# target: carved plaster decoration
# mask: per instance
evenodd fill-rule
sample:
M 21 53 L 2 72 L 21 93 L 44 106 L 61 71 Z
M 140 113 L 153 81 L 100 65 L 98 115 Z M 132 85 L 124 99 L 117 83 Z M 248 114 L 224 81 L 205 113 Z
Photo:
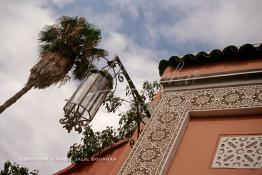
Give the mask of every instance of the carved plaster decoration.
M 222 136 L 220 139 L 212 166 L 212 168 L 262 168 L 262 135 L 241 135 L 239 136 Z
M 243 109 L 258 108 L 262 107 L 262 84 L 254 84 L 252 85 L 247 85 L 227 87 L 221 87 L 201 89 L 175 91 L 172 95 L 167 94 L 163 97 L 143 131 L 118 174 L 121 175 L 160 175 L 165 173 L 176 150 L 183 133 L 182 130 L 187 125 L 189 112 L 194 111 L 211 111 Z

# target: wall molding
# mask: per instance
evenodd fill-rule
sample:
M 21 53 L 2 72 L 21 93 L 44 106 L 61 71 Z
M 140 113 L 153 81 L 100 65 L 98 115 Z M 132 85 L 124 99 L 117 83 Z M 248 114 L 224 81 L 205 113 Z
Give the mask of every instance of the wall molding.
M 248 84 L 250 85 L 245 85 L 222 87 L 207 88 L 199 89 L 175 91 L 171 93 L 167 93 L 162 97 L 160 102 L 136 143 L 123 165 L 118 174 L 121 175 L 162 175 L 166 173 L 171 163 L 190 118 L 190 114 L 201 116 L 197 113 L 203 113 L 207 112 L 220 115 L 222 111 L 233 113 L 241 111 L 257 113 L 261 113 L 262 107 L 262 84 Z

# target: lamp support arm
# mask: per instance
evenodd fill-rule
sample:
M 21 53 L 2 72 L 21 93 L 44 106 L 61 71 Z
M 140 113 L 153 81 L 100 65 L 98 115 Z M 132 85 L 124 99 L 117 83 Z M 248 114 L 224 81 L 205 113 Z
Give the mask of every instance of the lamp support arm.
M 131 90 L 132 94 L 137 101 L 138 101 L 141 106 L 142 104 L 142 107 L 145 112 L 147 117 L 150 118 L 150 113 L 145 105 L 145 104 L 144 100 L 143 100 L 135 86 L 126 70 L 118 56 L 116 56 L 115 59 L 116 62 L 119 66 L 122 71 L 122 73 L 125 77 Z

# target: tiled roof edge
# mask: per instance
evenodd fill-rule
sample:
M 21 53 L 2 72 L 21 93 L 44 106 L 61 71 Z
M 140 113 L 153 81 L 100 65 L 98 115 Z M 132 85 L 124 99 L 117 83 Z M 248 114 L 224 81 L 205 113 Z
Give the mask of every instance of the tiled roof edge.
M 201 64 L 209 62 L 219 61 L 226 60 L 237 60 L 241 59 L 250 58 L 261 57 L 262 55 L 262 44 L 245 44 L 239 47 L 239 48 L 233 45 L 228 46 L 223 49 L 224 50 L 215 49 L 208 53 L 204 52 L 200 52 L 196 54 L 187 54 L 181 57 L 175 56 L 170 57 L 169 60 L 161 60 L 158 67 L 159 71 L 159 74 L 161 77 L 167 67 L 175 67 L 182 62 L 184 67 L 192 65 Z

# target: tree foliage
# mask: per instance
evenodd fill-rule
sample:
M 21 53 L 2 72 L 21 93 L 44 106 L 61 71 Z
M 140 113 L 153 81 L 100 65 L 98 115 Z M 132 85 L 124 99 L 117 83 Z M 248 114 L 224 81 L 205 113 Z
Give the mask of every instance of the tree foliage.
M 71 71 L 73 74 L 73 79 L 82 80 L 90 69 L 94 68 L 95 66 L 93 62 L 101 57 L 105 57 L 108 52 L 97 47 L 101 39 L 101 31 L 94 26 L 90 24 L 82 17 L 77 17 L 61 16 L 54 25 L 46 25 L 39 34 L 40 53 L 38 62 L 31 68 L 28 80 L 24 87 L 17 93 L 0 106 L 0 113 L 13 104 L 21 97 L 31 89 L 34 88 L 43 89 L 59 82 L 63 84 L 69 79 Z
M 110 146 L 119 140 L 119 138 L 116 132 L 116 130 L 111 127 L 107 127 L 106 129 L 101 132 L 94 132 L 90 126 L 87 126 L 82 134 L 83 138 L 81 139 L 82 143 L 83 144 L 75 144 L 71 146 L 69 151 L 67 155 L 67 157 L 71 159 L 72 162 L 83 161 L 88 160 L 94 153 L 98 153 L 103 149 L 109 146 Z
M 96 153 L 99 154 L 99 152 L 105 148 L 110 146 L 119 141 L 126 138 L 130 138 L 137 127 L 137 124 L 141 122 L 142 118 L 146 116 L 144 112 L 141 107 L 141 105 L 147 106 L 149 102 L 153 99 L 160 87 L 158 82 L 155 81 L 151 83 L 147 81 L 143 83 L 143 90 L 140 92 L 141 96 L 145 102 L 144 104 L 139 104 L 136 100 L 132 99 L 130 102 L 129 107 L 125 112 L 120 113 L 119 128 L 115 129 L 112 127 L 106 127 L 106 129 L 100 132 L 94 132 L 90 126 L 87 126 L 82 134 L 83 138 L 81 139 L 82 143 L 80 144 L 75 144 L 71 146 L 67 156 L 72 162 L 83 161 L 89 158 Z M 104 103 L 105 107 L 108 110 L 106 111 L 115 113 L 118 108 L 122 105 L 124 101 L 127 102 L 127 100 L 121 98 L 116 96 L 112 93 L 107 96 L 107 97 Z M 130 97 L 132 93 L 131 89 L 128 86 L 126 89 L 126 96 Z M 139 114 L 141 117 L 140 119 Z
M 67 68 L 65 73 L 66 75 L 71 68 L 73 72 L 74 78 L 79 80 L 83 79 L 87 71 L 94 67 L 93 60 L 103 57 L 107 55 L 106 51 L 97 47 L 101 39 L 101 31 L 94 26 L 89 23 L 82 17 L 75 17 L 63 16 L 58 19 L 56 24 L 52 25 L 48 25 L 43 28 L 39 35 L 40 47 L 40 57 L 39 66 L 38 64 L 31 69 L 31 74 L 34 73 L 35 68 L 38 75 L 39 73 L 38 68 L 45 73 L 49 70 L 46 66 L 41 64 L 45 59 L 49 59 L 49 54 L 57 54 L 47 62 L 55 63 L 59 62 L 56 66 L 62 65 L 61 68 Z M 55 78 L 51 73 L 52 80 Z M 63 79 L 58 78 L 58 82 Z M 42 79 L 43 82 L 46 82 L 47 80 Z M 58 67 L 56 69 L 57 72 L 59 70 Z M 41 86 L 38 87 L 41 88 Z
M 29 169 L 25 167 L 20 167 L 18 164 L 14 163 L 13 164 L 9 161 L 6 161 L 4 165 L 4 169 L 0 171 L 0 175 L 38 175 L 39 171 L 37 170 L 29 171 Z

